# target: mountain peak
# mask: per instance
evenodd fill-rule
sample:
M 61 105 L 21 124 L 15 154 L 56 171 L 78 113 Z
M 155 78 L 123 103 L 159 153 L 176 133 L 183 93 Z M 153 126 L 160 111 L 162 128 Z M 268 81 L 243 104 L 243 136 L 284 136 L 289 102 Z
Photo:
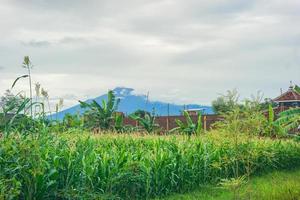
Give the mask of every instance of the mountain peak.
M 121 87 L 115 87 L 117 88 L 113 89 L 114 94 L 117 96 L 127 96 L 131 95 L 134 90 L 133 88 Z
M 118 109 L 118 111 L 122 112 L 126 114 L 130 114 L 134 112 L 139 109 L 145 110 L 146 111 L 151 112 L 155 109 L 155 114 L 160 116 L 175 115 L 180 115 L 182 110 L 186 108 L 193 109 L 199 109 L 199 108 L 203 109 L 205 114 L 212 114 L 213 112 L 211 106 L 205 106 L 193 104 L 184 105 L 172 104 L 165 102 L 148 100 L 145 95 L 138 95 L 133 93 L 134 89 L 125 87 L 117 87 L 111 91 L 114 91 L 115 96 L 121 99 Z M 84 113 L 84 109 L 81 108 L 79 104 L 72 107 L 62 111 L 52 116 L 58 119 L 62 119 L 67 113 L 71 114 L 75 114 L 79 113 L 80 114 Z M 96 102 L 100 103 L 104 100 L 107 100 L 107 93 L 87 101 L 95 100 Z

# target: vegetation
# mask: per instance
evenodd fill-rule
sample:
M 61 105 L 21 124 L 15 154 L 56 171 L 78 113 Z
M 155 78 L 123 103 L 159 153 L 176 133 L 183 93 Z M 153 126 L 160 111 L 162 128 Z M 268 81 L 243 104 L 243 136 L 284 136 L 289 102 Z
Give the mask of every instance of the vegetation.
M 155 115 L 154 110 L 152 114 L 149 113 L 144 111 L 139 110 L 129 116 L 132 119 L 137 121 L 147 133 L 151 133 L 157 129 L 159 127 L 157 123 L 156 125 L 155 119 Z
M 182 133 L 190 136 L 194 134 L 199 134 L 203 131 L 202 122 L 202 116 L 200 112 L 198 113 L 198 117 L 197 124 L 194 123 L 189 114 L 187 111 L 183 111 L 183 115 L 185 116 L 186 122 L 183 122 L 177 119 L 175 121 L 178 126 L 178 127 L 173 129 L 170 131 L 171 133 L 177 131 L 181 132 Z
M 292 171 L 283 171 L 281 172 L 275 171 L 259 177 L 255 177 L 241 188 L 240 191 L 241 195 L 240 199 L 265 200 L 298 200 L 300 195 L 300 170 L 299 169 Z M 234 193 L 220 187 L 208 186 L 204 186 L 199 189 L 189 193 L 185 194 L 178 194 L 170 196 L 163 200 L 223 200 L 234 199 Z
M 250 138 L 240 136 L 238 141 L 235 145 L 235 138 L 230 134 L 220 134 L 212 133 L 202 137 L 193 137 L 189 139 L 181 136 L 160 138 L 156 136 L 149 137 L 107 135 L 92 137 L 87 134 L 52 134 L 23 136 L 18 134 L 14 134 L 2 139 L 0 145 L 0 176 L 3 200 L 12 198 L 25 199 L 93 199 L 109 197 L 128 199 L 142 199 L 155 197 L 177 192 L 183 192 L 206 184 L 218 184 L 220 180 L 235 177 L 237 164 L 239 175 L 247 174 L 250 162 L 252 167 L 251 174 L 261 173 L 275 169 L 289 169 L 300 166 L 300 144 L 291 140 L 278 140 Z
M 251 95 L 251 99 L 245 99 L 244 101 L 240 101 L 238 92 L 235 88 L 234 90 L 228 90 L 226 94 L 221 94 L 217 99 L 212 101 L 212 107 L 215 113 L 223 115 L 234 110 L 235 109 L 241 109 L 241 110 L 249 108 L 249 104 L 253 108 L 255 108 L 262 112 L 268 110 L 269 106 L 273 107 L 272 108 L 276 107 L 276 105 L 271 99 L 265 98 L 263 101 L 263 95 L 259 90 L 256 95 Z
M 87 109 L 84 115 L 86 124 L 89 128 L 93 129 L 97 129 L 98 128 L 103 130 L 107 130 L 112 128 L 112 124 L 114 117 L 115 116 L 113 116 L 117 109 L 120 101 L 120 99 L 116 99 L 115 94 L 114 96 L 113 91 L 108 91 L 108 96 L 107 103 L 104 99 L 102 102 L 102 106 L 100 105 L 94 100 L 91 103 L 79 101 L 82 108 L 86 108 Z
M 284 131 L 287 132 L 291 130 L 299 129 L 300 127 L 300 108 L 295 108 L 293 109 L 292 109 L 282 112 L 279 114 L 279 118 L 276 120 L 275 124 L 280 127 L 283 127 Z
M 234 108 L 238 107 L 239 94 L 238 93 L 236 89 L 232 90 L 228 90 L 226 94 L 221 94 L 217 99 L 212 102 L 212 107 L 215 113 L 222 114 L 222 113 L 226 113 L 233 110 Z
M 27 69 L 28 73 L 27 75 L 24 75 L 28 77 L 29 83 L 30 99 L 30 103 L 33 104 L 32 97 L 33 97 L 32 92 L 32 87 L 31 74 L 31 70 L 33 66 L 30 60 L 29 56 L 25 56 L 24 59 L 22 67 L 26 69 Z M 30 108 L 30 115 L 33 116 L 33 114 L 32 105 Z
M 300 94 L 300 87 L 297 85 L 295 85 L 294 90 Z
M 258 95 L 239 103 L 237 91 L 231 91 L 219 98 L 213 103 L 216 111 L 221 114 L 222 120 L 215 124 L 214 129 L 204 133 L 202 126 L 202 116 L 199 112 L 197 122 L 194 122 L 188 112 L 184 111 L 185 121 L 176 121 L 178 127 L 172 130 L 168 136 L 158 136 L 152 133 L 158 132 L 159 128 L 155 118 L 155 113 L 139 110 L 129 116 L 138 122 L 139 127 L 124 126 L 124 114 L 116 112 L 120 101 L 116 98 L 112 91 L 108 91 L 107 100 L 103 100 L 101 105 L 95 101 L 79 102 L 85 110 L 84 115 L 65 115 L 64 120 L 53 119 L 46 114 L 52 114 L 50 106 L 49 94 L 39 83 L 35 84 L 36 99 L 32 98 L 31 79 L 30 70 L 32 65 L 28 57 L 24 57 L 24 67 L 28 70 L 28 74 L 18 77 L 12 85 L 12 90 L 20 79 L 30 77 L 30 98 L 20 92 L 15 95 L 10 90 L 1 98 L 0 105 L 1 109 L 0 118 L 0 199 L 147 199 L 159 197 L 174 193 L 180 193 L 203 187 L 219 187 L 218 191 L 223 191 L 233 199 L 248 198 L 243 193 L 252 182 L 251 177 L 275 170 L 288 170 L 300 167 L 300 136 L 289 137 L 289 133 L 296 130 L 299 126 L 300 118 L 300 109 L 296 108 L 283 112 L 277 117 L 274 112 L 271 104 L 261 103 L 262 95 Z M 56 105 L 55 111 L 57 115 L 63 104 L 62 98 Z M 96 130 L 100 134 L 92 135 L 90 130 Z M 292 199 L 299 191 L 297 191 L 290 194 Z M 48 104 L 48 113 L 45 109 L 44 103 Z M 254 198 L 264 197 L 264 192 Z M 144 135 L 144 131 L 151 134 Z
M 270 104 L 268 110 L 267 122 L 265 126 L 265 135 L 267 136 L 271 136 L 273 137 L 286 135 L 287 133 L 283 128 L 282 126 L 275 122 L 275 114 L 272 106 Z
M 83 124 L 84 124 L 83 120 L 79 114 L 76 115 L 66 114 L 63 119 L 63 120 L 59 126 L 63 128 L 62 132 L 67 131 L 72 128 L 78 130 L 78 129 L 82 129 L 83 128 Z
M 16 123 L 16 121 L 26 117 L 25 115 L 21 115 L 22 112 L 25 112 L 26 107 L 30 101 L 31 100 L 27 98 L 21 99 L 16 98 L 18 97 L 14 97 L 10 99 L 2 106 L 2 113 L 0 117 L 1 117 L 0 130 L 4 130 L 3 131 L 6 135 L 9 134 L 9 133 Z

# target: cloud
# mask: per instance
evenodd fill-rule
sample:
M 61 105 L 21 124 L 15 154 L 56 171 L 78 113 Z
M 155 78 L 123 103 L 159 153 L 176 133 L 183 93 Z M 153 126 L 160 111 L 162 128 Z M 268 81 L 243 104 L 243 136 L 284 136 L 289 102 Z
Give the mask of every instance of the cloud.
M 77 44 L 75 43 L 80 44 L 87 44 L 88 42 L 88 40 L 84 38 L 80 37 L 71 37 L 67 36 L 65 37 L 64 37 L 57 42 L 60 44 L 75 44 L 73 43 Z
M 21 43 L 25 46 L 34 47 L 46 47 L 51 45 L 52 44 L 48 41 L 38 41 L 32 40 L 28 42 L 23 42 Z
M 129 1 L 107 0 L 89 0 L 85 1 L 57 0 L 50 1 L 32 0 L 3 0 L 0 9 L 0 17 L 7 19 L 0 22 L 0 47 L 1 65 L 10 67 L 3 70 L 9 74 L 0 73 L 0 92 L 8 86 L 6 81 L 23 72 L 20 66 L 24 55 L 29 55 L 34 63 L 33 78 L 40 81 L 41 77 L 46 80 L 44 84 L 52 91 L 56 97 L 72 94 L 81 98 L 96 95 L 118 86 L 134 87 L 140 94 L 150 92 L 153 99 L 160 99 L 176 102 L 209 104 L 217 95 L 228 89 L 238 88 L 243 95 L 247 96 L 259 90 L 263 90 L 266 96 L 273 97 L 278 95 L 279 88 L 289 87 L 289 80 L 298 81 L 300 76 L 300 25 L 299 27 L 300 15 L 298 11 L 300 4 L 299 0 L 287 0 L 283 2 L 279 0 L 266 1 L 262 0 L 247 1 L 233 0 L 213 0 L 209 1 L 199 0 L 135 0 Z

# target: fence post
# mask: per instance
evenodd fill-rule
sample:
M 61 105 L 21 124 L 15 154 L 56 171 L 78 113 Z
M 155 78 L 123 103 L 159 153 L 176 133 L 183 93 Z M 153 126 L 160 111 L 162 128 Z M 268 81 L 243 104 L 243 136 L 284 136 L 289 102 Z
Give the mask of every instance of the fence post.
M 205 132 L 207 129 L 207 117 L 208 116 L 204 115 L 203 119 L 204 123 L 203 121 L 204 129 Z
M 167 131 L 169 131 L 169 115 L 166 119 L 167 125 L 166 123 L 167 128 Z
M 169 131 L 169 116 L 170 114 L 169 111 L 170 113 L 169 108 L 169 104 L 168 102 L 167 109 L 167 131 Z

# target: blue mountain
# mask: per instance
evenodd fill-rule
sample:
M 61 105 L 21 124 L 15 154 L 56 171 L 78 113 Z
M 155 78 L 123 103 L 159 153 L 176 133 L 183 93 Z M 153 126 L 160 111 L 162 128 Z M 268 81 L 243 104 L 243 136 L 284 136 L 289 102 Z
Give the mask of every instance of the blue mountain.
M 158 101 L 148 101 L 146 95 L 137 95 L 133 94 L 134 89 L 130 88 L 118 87 L 113 90 L 113 91 L 117 98 L 121 99 L 118 109 L 118 111 L 125 113 L 127 115 L 132 113 L 139 109 L 145 110 L 151 112 L 155 109 L 155 114 L 159 116 L 164 116 L 168 115 L 168 109 L 169 111 L 169 115 L 180 115 L 183 109 L 202 109 L 204 114 L 213 114 L 213 109 L 209 106 L 204 106 L 193 104 L 184 105 L 170 104 L 164 102 Z M 84 111 L 79 104 L 64 110 L 56 114 L 52 117 L 61 120 L 67 114 L 82 114 Z M 90 102 L 94 100 L 101 105 L 102 100 L 107 100 L 107 94 L 95 98 L 86 100 L 85 102 Z M 169 109 L 167 108 L 169 104 Z

